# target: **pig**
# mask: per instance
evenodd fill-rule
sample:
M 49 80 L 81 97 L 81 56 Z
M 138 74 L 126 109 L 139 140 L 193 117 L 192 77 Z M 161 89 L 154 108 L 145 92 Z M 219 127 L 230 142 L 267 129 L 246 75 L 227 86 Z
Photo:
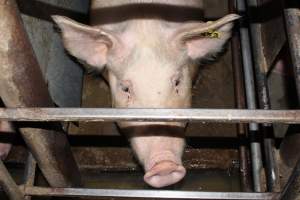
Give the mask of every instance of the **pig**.
M 116 108 L 191 108 L 191 91 L 193 79 L 197 73 L 198 68 L 208 61 L 214 60 L 223 50 L 224 46 L 231 36 L 231 32 L 234 21 L 240 17 L 235 14 L 230 14 L 218 20 L 211 22 L 203 22 L 201 16 L 203 5 L 202 0 L 192 0 L 186 1 L 173 0 L 92 0 L 91 5 L 90 25 L 85 25 L 63 16 L 51 16 L 61 30 L 64 46 L 69 53 L 97 73 L 105 68 L 108 73 L 108 81 L 110 86 L 112 99 L 112 106 Z M 127 135 L 137 158 L 145 169 L 144 181 L 151 186 L 157 188 L 171 185 L 182 180 L 186 173 L 181 160 L 185 145 L 184 134 L 186 123 L 172 122 L 116 122 L 123 133 Z

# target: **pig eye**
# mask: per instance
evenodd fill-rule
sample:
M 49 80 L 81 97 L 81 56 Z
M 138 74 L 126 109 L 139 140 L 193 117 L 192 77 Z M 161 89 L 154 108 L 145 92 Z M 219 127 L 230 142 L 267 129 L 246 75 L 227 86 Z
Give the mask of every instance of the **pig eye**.
M 179 74 L 177 74 L 173 76 L 172 79 L 172 83 L 174 87 L 178 87 L 180 85 L 182 76 Z
M 129 93 L 130 94 L 131 90 L 130 92 L 131 88 L 130 90 L 131 86 L 131 85 L 130 81 L 122 81 L 120 84 L 120 89 L 125 93 Z
M 128 93 L 129 91 L 129 87 L 124 86 L 123 85 L 121 89 L 124 90 L 122 91 Z

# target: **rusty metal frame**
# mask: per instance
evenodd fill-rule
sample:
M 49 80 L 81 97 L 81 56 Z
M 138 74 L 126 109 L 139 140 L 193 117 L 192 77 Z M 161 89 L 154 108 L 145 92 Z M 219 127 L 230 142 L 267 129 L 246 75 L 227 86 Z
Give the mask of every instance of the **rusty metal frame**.
M 127 190 L 105 189 L 95 189 L 57 188 L 28 187 L 24 189 L 25 195 L 40 196 L 70 197 L 108 197 L 131 198 L 151 198 L 174 199 L 201 199 L 228 200 L 232 200 L 236 199 L 243 200 L 270 200 L 277 199 L 281 195 L 278 193 L 250 193 L 228 192 L 203 192 L 181 191 L 155 190 Z
M 41 70 L 28 37 L 23 24 L 17 4 L 15 0 L 0 0 L 0 28 L 1 32 L 0 47 L 0 97 L 6 107 L 50 107 L 54 106 L 47 88 L 47 85 L 42 75 Z M 21 125 L 18 127 L 23 138 L 28 148 L 35 158 L 43 174 L 46 178 L 49 184 L 54 187 L 75 187 L 81 185 L 79 170 L 73 157 L 66 134 L 62 130 L 61 123 L 52 123 L 50 124 L 41 123 L 35 124 L 35 128 L 30 128 L 26 125 Z
M 253 110 L 231 109 L 112 109 L 90 108 L 4 108 L 0 110 L 0 120 L 17 121 L 43 122 L 54 121 L 169 121 L 200 122 L 204 123 L 208 122 L 235 123 L 277 123 L 300 124 L 300 110 Z M 27 181 L 25 185 L 18 187 L 9 174 L 0 160 L 0 184 L 11 199 L 23 199 L 32 196 L 49 196 L 72 197 L 125 197 L 156 198 L 197 199 L 294 199 L 298 197 L 300 174 L 300 162 L 295 166 L 292 174 L 282 193 L 254 193 L 202 192 L 180 191 L 152 190 L 117 190 L 97 189 L 75 188 L 47 188 L 35 187 L 33 183 L 35 167 L 35 162 L 30 155 L 26 173 Z M 292 33 L 299 37 L 300 29 L 294 30 L 287 28 L 288 35 Z M 291 23 L 289 16 L 290 10 L 286 10 L 286 17 L 287 23 Z M 291 48 L 292 54 L 299 50 Z M 4 0 L 2 4 L 3 5 L 11 1 Z M 294 40 L 289 37 L 290 42 Z M 295 66 L 299 62 L 294 62 Z
M 47 122 L 54 121 L 96 121 L 100 122 L 109 121 L 154 121 L 158 122 L 163 121 L 204 122 L 202 123 L 210 122 L 235 123 L 278 123 L 295 124 L 300 123 L 300 110 L 257 110 L 235 109 L 145 109 L 99 108 L 0 108 L 0 120 L 11 121 L 32 121 L 39 122 L 43 121 Z

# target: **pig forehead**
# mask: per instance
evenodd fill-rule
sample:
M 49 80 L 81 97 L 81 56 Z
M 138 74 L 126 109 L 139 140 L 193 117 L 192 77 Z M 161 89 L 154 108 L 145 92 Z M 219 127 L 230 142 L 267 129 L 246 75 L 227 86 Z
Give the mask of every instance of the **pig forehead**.
M 114 72 L 121 76 L 132 74 L 141 73 L 146 73 L 150 76 L 151 75 L 159 75 L 163 73 L 175 71 L 182 67 L 183 63 L 180 58 L 170 54 L 170 52 L 166 51 L 162 51 L 162 49 L 154 49 L 142 47 L 142 48 L 137 47 L 133 48 L 132 52 L 120 62 L 115 62 L 112 59 L 111 65 Z
M 144 75 L 151 76 L 155 76 L 157 77 L 163 74 L 167 75 L 168 74 L 173 74 L 183 68 L 184 64 L 183 59 L 178 56 L 171 55 L 169 51 L 162 51 L 162 49 L 140 48 L 133 48 L 133 49 L 128 56 L 124 57 L 120 62 L 116 62 L 113 58 L 108 67 L 112 73 L 116 75 L 120 79 L 132 78 L 137 75 L 140 76 Z

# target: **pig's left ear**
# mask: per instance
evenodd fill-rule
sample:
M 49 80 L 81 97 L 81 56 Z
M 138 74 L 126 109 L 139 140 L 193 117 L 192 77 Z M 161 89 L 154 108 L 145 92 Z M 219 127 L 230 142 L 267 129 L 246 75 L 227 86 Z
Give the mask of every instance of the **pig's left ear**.
M 184 45 L 184 48 L 186 48 L 188 56 L 193 60 L 199 60 L 208 58 L 213 57 L 222 51 L 224 45 L 231 36 L 231 30 L 233 27 L 233 21 L 239 19 L 241 16 L 234 14 L 230 14 L 216 21 L 212 22 L 201 23 L 193 24 L 188 24 L 185 26 L 180 28 L 176 34 L 176 40 L 180 45 Z
M 97 27 L 88 26 L 77 22 L 66 17 L 60 16 L 52 16 L 53 20 L 57 23 L 62 32 L 63 40 L 64 45 L 70 54 L 74 56 L 80 60 L 85 62 L 89 65 L 98 68 L 100 71 L 107 63 L 107 58 L 109 50 L 111 49 L 116 39 L 110 34 L 104 31 Z

